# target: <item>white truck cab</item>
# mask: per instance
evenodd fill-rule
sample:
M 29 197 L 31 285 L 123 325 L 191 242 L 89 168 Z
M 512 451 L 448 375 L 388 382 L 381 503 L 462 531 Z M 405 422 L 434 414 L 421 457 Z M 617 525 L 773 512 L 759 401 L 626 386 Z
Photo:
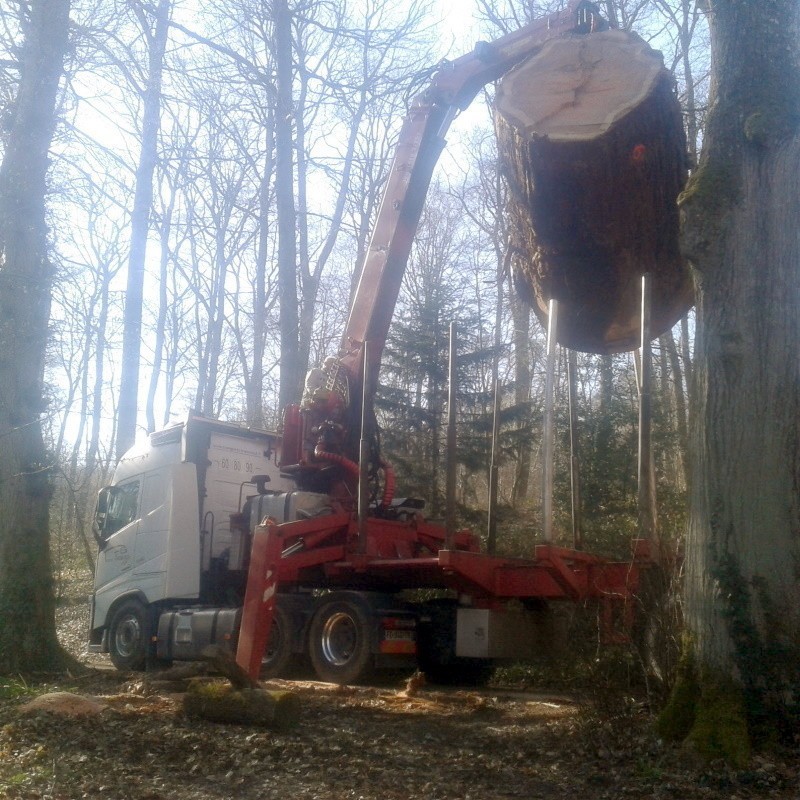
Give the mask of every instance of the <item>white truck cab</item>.
M 201 660 L 208 645 L 222 645 L 236 650 L 254 529 L 265 517 L 283 523 L 334 513 L 328 494 L 296 490 L 292 478 L 281 475 L 279 434 L 193 416 L 185 421 L 149 435 L 121 458 L 110 485 L 100 489 L 95 516 L 95 534 L 99 547 L 91 609 L 89 651 L 108 652 L 117 669 L 136 670 L 175 660 Z M 417 624 L 419 620 L 421 641 L 431 639 L 430 652 L 450 652 L 455 631 L 455 606 L 433 603 L 413 606 L 397 593 L 363 585 L 328 585 L 318 576 L 306 584 L 297 583 L 279 588 L 267 650 L 262 663 L 261 677 L 284 677 L 295 662 L 309 659 L 321 681 L 352 682 L 376 668 L 409 668 L 417 664 Z M 425 667 L 431 675 L 437 666 L 432 662 Z M 408 505 L 415 515 L 419 506 Z
M 115 664 L 123 668 L 141 668 L 147 655 L 147 643 L 157 629 L 159 615 L 166 610 L 215 605 L 233 607 L 240 605 L 249 553 L 249 535 L 260 519 L 249 520 L 246 528 L 231 526 L 231 515 L 248 511 L 248 500 L 257 494 L 279 497 L 292 492 L 293 482 L 282 477 L 278 467 L 279 435 L 199 417 L 194 417 L 152 434 L 129 450 L 117 464 L 111 485 L 100 489 L 95 518 L 95 534 L 99 547 L 92 604 L 89 643 L 90 651 L 110 652 Z

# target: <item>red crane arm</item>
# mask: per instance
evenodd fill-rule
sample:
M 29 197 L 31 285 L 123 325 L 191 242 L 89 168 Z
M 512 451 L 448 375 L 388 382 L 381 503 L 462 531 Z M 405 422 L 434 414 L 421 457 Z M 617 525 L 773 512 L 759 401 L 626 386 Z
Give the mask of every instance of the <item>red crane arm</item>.
M 479 43 L 473 52 L 446 64 L 436 72 L 429 87 L 414 99 L 401 130 L 397 147 L 341 344 L 339 361 L 355 385 L 359 385 L 362 372 L 364 342 L 370 342 L 369 374 L 375 375 L 384 345 L 433 171 L 445 144 L 444 137 L 458 112 L 468 107 L 482 87 L 500 77 L 551 39 L 571 33 L 589 33 L 604 23 L 595 4 L 581 0 L 571 0 L 565 10 L 537 20 L 491 43 Z
M 337 358 L 328 358 L 322 368 L 310 370 L 301 406 L 288 407 L 284 419 L 283 466 L 297 465 L 300 484 L 319 489 L 314 469 L 326 463 L 343 464 L 342 457 L 353 476 L 358 472 L 357 460 L 362 460 L 356 439 L 363 396 L 373 397 L 377 384 L 377 372 L 408 259 L 434 168 L 445 145 L 444 137 L 457 113 L 468 106 L 483 86 L 495 80 L 536 51 L 548 40 L 569 34 L 583 34 L 607 27 L 594 2 L 570 0 L 565 10 L 536 21 L 491 43 L 479 43 L 473 52 L 440 66 L 426 90 L 415 97 L 403 124 L 390 171 Z M 374 451 L 369 458 L 376 468 L 382 462 L 378 453 Z M 366 342 L 369 346 L 365 365 L 368 383 L 364 385 Z

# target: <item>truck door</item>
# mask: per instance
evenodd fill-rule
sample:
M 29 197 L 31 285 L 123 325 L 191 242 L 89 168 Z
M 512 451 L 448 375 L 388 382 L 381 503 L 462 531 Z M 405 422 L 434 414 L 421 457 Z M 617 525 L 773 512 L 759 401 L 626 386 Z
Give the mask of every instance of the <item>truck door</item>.
M 120 485 L 106 488 L 100 491 L 95 519 L 96 532 L 99 548 L 95 579 L 95 589 L 100 592 L 132 569 L 136 535 L 138 531 L 141 483 L 138 478 Z
M 142 488 L 140 493 L 139 518 L 139 527 L 135 538 L 134 571 L 138 582 L 149 590 L 153 588 L 154 583 L 159 584 L 163 582 L 167 568 L 166 556 L 169 536 L 169 509 L 167 501 L 167 489 L 171 481 L 171 476 L 166 468 L 144 474 Z

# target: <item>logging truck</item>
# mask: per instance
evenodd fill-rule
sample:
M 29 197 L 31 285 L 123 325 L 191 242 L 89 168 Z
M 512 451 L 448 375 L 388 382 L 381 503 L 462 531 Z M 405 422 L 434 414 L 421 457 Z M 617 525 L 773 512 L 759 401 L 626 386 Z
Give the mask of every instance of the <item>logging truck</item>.
M 209 644 L 226 645 L 252 677 L 283 676 L 299 661 L 308 661 L 320 680 L 343 683 L 365 680 L 374 669 L 417 666 L 433 681 L 475 683 L 485 679 L 498 659 L 525 659 L 546 647 L 541 619 L 550 602 L 595 600 L 600 606 L 605 638 L 626 636 L 641 572 L 650 563 L 651 543 L 637 540 L 631 561 L 613 562 L 577 548 L 556 545 L 552 529 L 552 376 L 558 335 L 591 349 L 579 335 L 580 299 L 558 296 L 576 281 L 560 281 L 551 269 L 537 290 L 538 312 L 548 325 L 548 382 L 544 440 L 543 536 L 527 558 L 498 557 L 491 527 L 486 549 L 475 534 L 455 527 L 454 503 L 456 438 L 452 379 L 448 433 L 448 514 L 444 524 L 425 519 L 423 499 L 405 497 L 396 490 L 393 470 L 379 449 L 372 403 L 381 355 L 429 182 L 451 121 L 486 84 L 520 69 L 554 42 L 581 42 L 609 31 L 594 2 L 573 2 L 565 9 L 440 67 L 427 90 L 415 98 L 405 119 L 338 355 L 309 373 L 301 402 L 286 408 L 279 433 L 195 417 L 150 435 L 121 458 L 111 484 L 99 492 L 94 524 L 99 550 L 91 609 L 89 650 L 108 653 L 119 669 L 139 669 L 162 662 L 199 659 Z M 671 324 L 687 299 L 683 277 L 666 287 L 656 282 L 663 325 Z M 561 253 L 534 212 L 530 219 L 541 228 L 530 236 L 537 265 Z M 600 325 L 592 315 L 596 353 L 620 348 L 606 333 L 620 328 L 611 320 Z M 644 306 L 639 320 L 644 359 L 652 331 Z M 627 165 L 635 180 L 644 167 L 641 159 Z M 522 269 L 529 283 L 539 275 L 530 264 Z M 661 229 L 656 249 L 663 252 L 665 232 Z M 557 321 L 558 300 L 565 302 L 561 323 Z M 642 259 L 642 230 L 634 232 Z M 629 323 L 619 341 L 629 345 Z M 585 236 L 573 236 L 587 250 Z M 631 322 L 627 306 L 619 313 Z M 559 138 L 549 129 L 548 143 Z

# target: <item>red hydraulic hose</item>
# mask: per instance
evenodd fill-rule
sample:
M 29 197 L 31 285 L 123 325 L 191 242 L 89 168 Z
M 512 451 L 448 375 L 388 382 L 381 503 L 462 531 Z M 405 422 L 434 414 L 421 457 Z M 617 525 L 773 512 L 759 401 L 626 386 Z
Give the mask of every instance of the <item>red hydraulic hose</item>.
M 342 466 L 349 472 L 358 478 L 360 472 L 358 464 L 342 455 L 328 452 L 323 449 L 318 444 L 313 452 L 316 458 L 327 460 Z M 391 465 L 388 461 L 381 459 L 381 465 L 384 471 L 385 479 L 385 485 L 381 504 L 384 508 L 388 508 L 394 498 L 396 483 L 396 478 L 395 473 Z
M 342 466 L 349 472 L 358 477 L 360 472 L 358 464 L 343 456 L 338 454 L 328 452 L 322 449 L 321 445 L 316 445 L 313 455 L 317 458 L 327 460 Z
M 381 459 L 381 465 L 384 471 L 385 481 L 384 491 L 381 505 L 385 508 L 388 508 L 391 504 L 394 497 L 396 481 L 395 473 L 391 465 L 388 461 Z

